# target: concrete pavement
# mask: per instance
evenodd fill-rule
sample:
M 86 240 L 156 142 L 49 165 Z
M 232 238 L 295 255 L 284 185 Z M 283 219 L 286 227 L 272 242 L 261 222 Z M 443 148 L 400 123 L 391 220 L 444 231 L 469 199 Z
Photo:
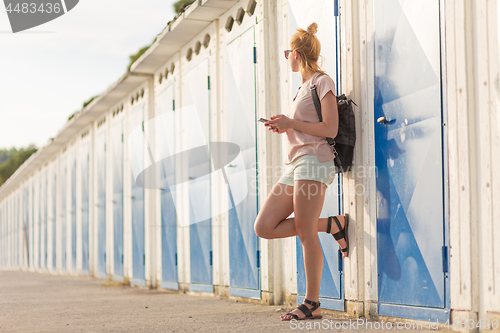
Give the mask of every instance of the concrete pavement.
M 17 271 L 0 271 L 0 332 L 274 332 L 290 332 L 305 331 L 315 324 L 318 331 L 343 332 L 387 332 L 389 325 L 387 321 L 370 322 L 360 321 L 338 312 L 323 310 L 323 319 L 292 322 L 281 322 L 278 315 L 288 312 L 279 306 L 268 306 L 234 301 L 217 297 L 184 295 L 174 292 L 125 286 L 93 278 Z M 427 322 L 417 329 L 397 329 L 396 324 L 404 321 L 392 320 L 392 330 L 403 332 L 438 332 L 429 328 Z M 452 332 L 441 327 L 440 332 Z

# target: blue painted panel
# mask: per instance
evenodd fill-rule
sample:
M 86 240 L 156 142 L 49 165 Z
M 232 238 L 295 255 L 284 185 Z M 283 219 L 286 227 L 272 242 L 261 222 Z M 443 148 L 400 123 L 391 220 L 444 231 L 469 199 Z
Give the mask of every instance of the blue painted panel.
M 5 266 L 7 266 L 9 261 L 9 254 L 8 250 L 9 242 L 9 228 L 7 220 L 6 211 L 6 205 L 2 205 L 0 212 L 0 216 L 2 216 L 2 224 L 0 230 L 1 230 L 3 235 L 2 238 L 2 246 L 3 262 Z
M 41 243 L 42 237 L 42 187 L 42 183 L 41 176 L 39 176 L 38 183 L 39 187 L 38 194 L 38 206 L 38 223 L 37 221 L 38 227 L 37 229 L 38 233 L 37 237 L 38 239 L 38 251 L 37 255 L 38 263 L 38 268 L 41 268 L 42 256 L 42 241 Z
M 392 315 L 397 305 L 414 306 L 410 314 L 411 318 L 420 318 L 418 314 L 426 308 L 446 308 L 445 292 L 446 276 L 443 272 L 441 251 L 444 241 L 442 114 L 440 46 L 439 0 L 427 0 L 402 2 L 395 0 L 376 0 L 374 5 L 375 85 L 374 117 L 381 122 L 375 124 L 375 148 L 377 172 L 377 223 L 378 245 L 378 282 L 379 308 L 382 314 Z
M 222 172 L 226 172 L 228 200 L 229 250 L 230 285 L 231 289 L 243 297 L 251 297 L 260 296 L 260 279 L 258 238 L 254 230 L 254 223 L 257 216 L 257 185 L 256 127 L 256 64 L 254 64 L 254 48 L 255 44 L 254 27 L 253 26 L 226 46 L 226 103 L 228 112 L 226 112 L 227 141 L 238 145 L 241 150 L 240 155 L 223 167 Z M 242 288 L 249 290 L 242 293 Z
M 49 173 L 47 170 L 44 177 L 45 181 L 43 200 L 44 213 L 43 218 L 43 233 L 44 237 L 43 248 L 43 256 L 44 254 L 43 266 L 46 270 L 48 266 L 48 256 L 47 252 L 48 244 L 48 225 L 47 227 L 48 221 L 48 181 Z
M 298 26 L 307 26 L 310 22 L 315 21 L 326 31 L 325 35 L 318 34 L 322 47 L 322 54 L 324 61 L 322 67 L 333 80 L 337 89 L 336 94 L 340 93 L 340 47 L 340 18 L 338 10 L 338 1 L 318 0 L 315 4 L 317 8 L 322 8 L 321 12 L 308 10 L 310 3 L 298 1 L 290 2 L 290 27 L 292 34 Z M 344 279 L 343 272 L 338 268 L 342 266 L 342 259 L 339 260 L 339 246 L 332 236 L 323 232 L 318 234 L 323 254 L 323 266 L 319 297 L 323 308 L 338 310 L 344 311 L 344 292 L 343 283 Z M 320 218 L 341 214 L 341 179 L 337 176 L 326 191 L 324 203 Z M 302 245 L 298 237 L 296 237 L 297 269 L 297 303 L 301 304 L 306 291 L 306 278 Z M 299 87 L 301 83 L 301 77 L 297 74 L 292 74 L 292 80 L 294 87 Z
M 0 252 L 0 267 L 4 267 L 5 265 L 5 257 L 6 253 L 5 248 L 5 238 L 3 228 L 3 221 L 2 208 L 0 207 Z
M 106 263 L 106 185 L 106 132 L 102 129 L 96 139 L 97 175 L 96 173 L 97 181 L 97 229 L 98 233 L 97 238 L 97 277 L 102 278 L 107 278 Z
M 6 244 L 5 220 L 3 213 L 3 207 L 0 206 L 0 239 L 1 245 L 0 243 L 1 255 L 0 259 L 1 265 L 2 267 L 6 266 L 7 257 Z
M 134 284 L 145 285 L 145 235 L 144 212 L 144 188 L 137 185 L 133 173 L 131 173 L 131 195 L 132 217 L 132 255 L 133 281 L 144 281 L 144 282 Z M 142 126 L 143 118 L 143 109 L 144 105 L 142 102 L 131 110 L 130 125 L 130 130 L 132 131 Z M 132 164 L 137 165 L 139 170 L 144 170 L 144 146 L 141 141 L 140 144 L 135 145 L 130 157 Z
M 34 192 L 35 186 L 35 182 L 34 179 L 31 183 L 31 199 L 30 214 L 31 218 L 30 223 L 30 228 L 32 237 L 30 237 L 31 239 L 30 247 L 30 251 L 32 254 L 33 258 L 32 267 L 35 267 L 36 265 L 37 260 L 35 252 L 35 240 L 36 236 L 35 231 L 35 219 L 36 215 L 35 206 L 35 197 Z
M 66 245 L 67 247 L 66 238 L 67 235 L 66 230 L 67 230 L 66 207 L 67 200 L 66 196 L 67 180 L 66 182 L 67 173 L 66 158 L 61 159 L 61 175 L 60 179 L 61 189 L 61 209 L 60 213 L 61 221 L 61 249 L 62 271 L 66 271 L 67 261 L 67 254 Z
M 345 301 L 344 298 L 339 299 L 331 298 L 320 297 L 321 308 L 334 310 L 339 311 L 345 311 L 345 307 L 344 305 Z M 302 304 L 304 300 L 305 296 L 299 296 L 301 295 L 297 296 L 297 304 Z
M 178 290 L 179 290 L 179 286 L 178 282 L 168 282 L 162 281 L 161 284 L 161 288 L 167 289 Z
M 29 203 L 29 185 L 25 187 L 24 194 L 24 221 L 25 235 L 24 237 L 25 243 L 23 248 L 25 249 L 26 253 L 25 252 L 28 267 L 30 267 L 30 224 Z
M 208 285 L 205 290 L 213 290 L 212 281 L 212 266 L 211 221 L 210 212 L 211 202 L 210 195 L 211 191 L 210 180 L 211 169 L 207 159 L 206 155 L 188 153 L 186 157 L 187 163 L 186 167 L 187 171 L 189 195 L 189 214 L 191 282 Z M 186 104 L 195 107 L 196 122 L 201 126 L 201 130 L 192 126 L 186 124 L 183 128 L 186 132 L 186 139 L 209 143 L 210 134 L 209 117 L 209 107 L 210 103 L 208 85 L 208 59 L 205 59 L 189 71 L 186 78 Z
M 141 278 L 137 279 L 132 277 L 131 282 L 132 285 L 143 286 L 145 287 L 146 285 L 145 279 Z
M 4 248 L 5 244 L 4 238 L 3 223 L 2 209 L 0 206 L 0 268 L 4 267 L 5 265 L 5 258 L 6 252 Z
M 89 143 L 84 143 L 81 148 L 81 170 L 82 176 L 81 181 L 82 201 L 81 205 L 82 213 L 82 274 L 87 275 L 89 274 L 89 184 Z
M 56 234 L 57 226 L 57 206 L 56 202 L 57 184 L 57 167 L 53 167 L 52 195 L 52 265 L 52 269 L 56 270 L 56 257 L 57 253 L 56 248 L 56 242 L 57 238 Z
M 117 280 L 121 278 L 123 279 L 123 132 L 121 119 L 121 116 L 117 123 L 113 125 L 112 131 L 113 153 L 113 209 L 114 231 L 114 279 Z
M 177 216 L 175 207 L 176 193 L 175 186 L 170 187 L 169 184 L 175 184 L 176 174 L 175 163 L 175 158 L 168 159 L 168 163 L 162 163 L 160 172 L 163 183 L 160 184 L 161 192 L 161 226 L 162 248 L 162 279 L 161 287 L 178 290 L 177 261 L 177 244 L 176 240 L 177 232 Z M 160 156 L 175 156 L 175 150 L 176 136 L 179 135 L 175 125 L 175 115 L 173 107 L 174 103 L 174 86 L 173 84 L 162 91 L 159 97 L 159 111 L 165 121 L 161 124 L 164 131 L 158 133 L 157 145 Z
M 203 292 L 209 293 L 213 293 L 214 292 L 214 288 L 213 285 L 209 284 L 199 284 L 191 283 L 190 286 L 190 291 Z
M 22 239 L 22 233 L 23 223 L 22 218 L 23 214 L 22 205 L 22 190 L 20 190 L 18 194 L 17 203 L 17 223 L 16 227 L 17 232 L 16 243 L 16 250 L 18 267 L 22 267 L 23 266 L 22 257 L 22 253 L 20 249 L 20 244 L 22 244 L 21 237 Z
M 233 296 L 249 298 L 257 299 L 261 299 L 261 290 L 257 289 L 250 289 L 236 288 L 230 287 L 229 290 L 229 295 Z
M 71 261 L 72 267 L 73 272 L 76 272 L 76 151 L 73 151 L 71 155 L 71 214 L 71 247 L 72 251 L 71 255 L 72 255 Z
M 437 322 L 442 323 L 446 323 L 450 318 L 450 313 L 449 309 L 431 308 L 417 308 L 417 309 L 413 306 L 409 306 L 389 304 L 385 304 L 379 303 L 378 308 L 379 313 L 388 316 L 390 316 L 417 320 L 430 321 L 435 324 L 437 320 Z

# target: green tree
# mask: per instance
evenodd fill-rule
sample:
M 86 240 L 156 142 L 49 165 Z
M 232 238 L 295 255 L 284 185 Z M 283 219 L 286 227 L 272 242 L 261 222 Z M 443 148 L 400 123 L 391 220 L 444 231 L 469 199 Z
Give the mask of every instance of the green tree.
M 38 150 L 34 145 L 30 145 L 29 147 L 18 150 L 8 159 L 0 165 L 0 186 L 5 183 L 10 176 L 34 153 Z
M 0 149 L 0 164 L 4 163 L 6 161 L 13 155 L 17 152 L 17 149 L 13 147 L 9 150 L 5 149 Z
M 127 69 L 129 71 L 132 65 L 135 61 L 141 57 L 141 55 L 145 53 L 149 48 L 156 40 L 156 37 L 155 39 L 151 45 L 141 48 L 136 54 L 132 55 L 129 56 L 130 60 L 130 62 Z
M 175 12 L 178 14 L 181 12 L 183 12 L 188 6 L 194 2 L 196 1 L 194 0 L 179 0 L 173 4 Z

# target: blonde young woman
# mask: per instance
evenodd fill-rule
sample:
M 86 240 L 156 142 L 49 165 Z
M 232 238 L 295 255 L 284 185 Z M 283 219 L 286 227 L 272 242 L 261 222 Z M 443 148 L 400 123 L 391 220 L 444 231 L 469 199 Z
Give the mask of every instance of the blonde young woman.
M 286 133 L 289 144 L 284 173 L 272 189 L 256 219 L 254 230 L 259 237 L 270 239 L 290 237 L 298 235 L 303 247 L 306 282 L 306 293 L 304 302 L 291 312 L 281 316 L 281 320 L 321 318 L 319 296 L 321 277 L 323 266 L 323 256 L 317 233 L 321 231 L 331 233 L 338 242 L 344 257 L 348 255 L 347 229 L 349 220 L 347 214 L 325 218 L 319 218 L 323 206 L 326 189 L 333 181 L 335 174 L 334 155 L 325 137 L 335 137 L 338 129 L 338 113 L 333 80 L 327 75 L 318 76 L 325 73 L 321 70 L 317 62 L 320 54 L 321 45 L 315 34 L 317 30 L 317 23 L 312 23 L 306 30 L 300 29 L 291 37 L 290 50 L 285 50 L 285 56 L 293 72 L 300 72 L 302 77 L 302 85 L 289 106 L 288 116 L 282 114 L 274 116 L 264 125 L 270 130 L 277 133 Z M 320 123 L 313 101 L 310 88 L 315 83 L 321 105 L 323 121 Z M 294 211 L 294 218 L 286 218 Z

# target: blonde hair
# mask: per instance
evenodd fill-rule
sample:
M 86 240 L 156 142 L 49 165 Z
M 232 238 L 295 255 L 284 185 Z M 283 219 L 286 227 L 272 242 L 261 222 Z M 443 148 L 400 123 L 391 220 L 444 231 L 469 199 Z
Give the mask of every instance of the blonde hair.
M 318 39 L 315 35 L 317 31 L 317 23 L 313 22 L 307 27 L 307 31 L 301 28 L 298 28 L 296 33 L 292 36 L 290 44 L 293 50 L 295 50 L 300 54 L 301 58 L 301 73 L 303 73 L 304 69 L 308 69 L 313 72 L 317 72 L 325 74 L 318 64 L 318 59 L 320 55 L 321 45 Z

